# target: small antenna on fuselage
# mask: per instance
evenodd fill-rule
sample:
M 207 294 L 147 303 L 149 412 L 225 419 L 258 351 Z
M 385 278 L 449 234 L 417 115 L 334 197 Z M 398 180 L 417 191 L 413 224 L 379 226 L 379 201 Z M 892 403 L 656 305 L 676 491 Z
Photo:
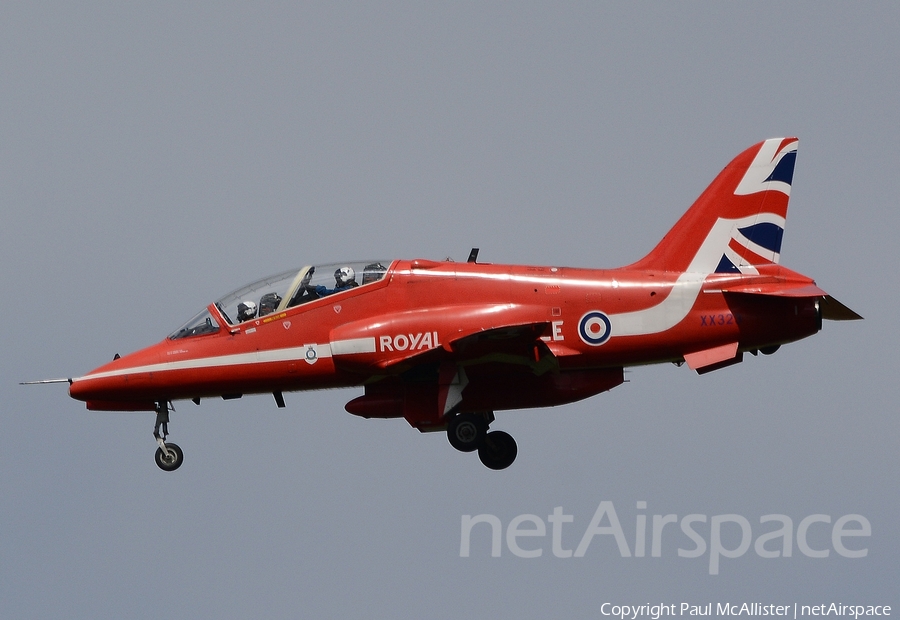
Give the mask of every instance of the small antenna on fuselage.
M 476 263 L 477 257 L 479 252 L 479 248 L 472 248 L 470 252 L 469 256 L 467 260 L 468 263 Z

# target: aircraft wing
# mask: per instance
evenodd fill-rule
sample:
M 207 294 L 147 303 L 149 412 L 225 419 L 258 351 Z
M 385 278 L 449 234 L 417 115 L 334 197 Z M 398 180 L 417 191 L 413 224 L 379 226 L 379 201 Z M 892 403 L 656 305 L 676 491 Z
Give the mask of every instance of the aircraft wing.
M 449 350 L 457 356 L 472 357 L 483 354 L 500 353 L 513 353 L 528 354 L 540 339 L 549 326 L 550 322 L 535 322 L 503 326 L 485 329 L 468 330 L 456 336 L 448 342 Z
M 432 352 L 421 352 L 383 361 L 378 364 L 383 369 L 396 372 L 422 363 L 437 362 L 452 362 L 458 365 L 469 365 L 483 363 L 496 363 L 530 367 L 539 374 L 556 365 L 552 352 L 541 339 L 550 322 L 537 322 L 475 330 L 459 335 Z
M 549 368 L 548 364 L 556 364 L 554 351 L 541 338 L 550 327 L 550 322 L 517 322 L 512 315 L 506 320 L 494 316 L 487 327 L 482 325 L 483 321 L 460 321 L 455 330 L 441 330 L 443 341 L 439 341 L 438 332 L 424 332 L 413 329 L 395 329 L 397 336 L 359 337 L 361 331 L 371 333 L 373 329 L 366 327 L 362 330 L 352 325 L 343 326 L 332 332 L 332 353 L 336 366 L 351 370 L 382 370 L 389 374 L 398 374 L 419 365 L 451 362 L 458 365 L 495 362 L 522 365 L 534 365 Z M 353 347 L 344 347 L 343 342 L 360 343 Z M 565 354 L 565 350 L 559 349 L 559 354 Z
M 539 402 L 551 406 L 576 401 L 611 389 L 624 381 L 623 367 L 558 372 L 560 357 L 579 354 L 546 336 L 552 323 L 540 321 L 497 325 L 486 328 L 460 328 L 438 346 L 424 351 L 409 351 L 388 356 L 369 356 L 368 361 L 360 354 L 352 358 L 333 355 L 335 365 L 349 370 L 368 371 L 370 378 L 365 385 L 365 394 L 350 401 L 345 407 L 348 412 L 365 417 L 404 417 L 414 427 L 422 431 L 443 429 L 446 425 L 445 415 L 465 401 L 468 410 L 486 411 L 527 408 Z

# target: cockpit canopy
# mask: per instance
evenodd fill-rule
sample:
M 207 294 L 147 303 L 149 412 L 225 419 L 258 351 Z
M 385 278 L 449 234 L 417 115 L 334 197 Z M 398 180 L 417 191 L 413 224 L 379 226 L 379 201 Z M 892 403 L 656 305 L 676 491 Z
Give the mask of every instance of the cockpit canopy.
M 384 261 L 362 261 L 313 266 L 306 266 L 270 276 L 236 290 L 217 301 L 216 306 L 230 326 L 307 303 L 311 301 L 379 281 L 384 277 L 390 262 Z M 220 327 L 215 317 L 206 308 L 168 337 L 172 340 L 217 332 Z

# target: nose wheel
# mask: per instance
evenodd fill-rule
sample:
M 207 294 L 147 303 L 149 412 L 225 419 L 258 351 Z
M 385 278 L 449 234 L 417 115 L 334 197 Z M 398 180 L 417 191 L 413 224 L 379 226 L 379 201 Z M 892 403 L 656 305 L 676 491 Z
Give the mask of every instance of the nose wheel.
M 164 443 L 161 447 L 156 450 L 155 457 L 155 461 L 159 468 L 165 471 L 173 471 L 179 468 L 183 461 L 183 453 L 181 449 L 177 444 L 171 443 Z
M 169 403 L 161 401 L 156 403 L 156 411 L 157 415 L 154 431 L 154 436 L 159 446 L 155 455 L 155 461 L 159 468 L 165 471 L 173 471 L 179 468 L 183 462 L 183 452 L 177 444 L 165 442 L 168 434 L 169 410 Z

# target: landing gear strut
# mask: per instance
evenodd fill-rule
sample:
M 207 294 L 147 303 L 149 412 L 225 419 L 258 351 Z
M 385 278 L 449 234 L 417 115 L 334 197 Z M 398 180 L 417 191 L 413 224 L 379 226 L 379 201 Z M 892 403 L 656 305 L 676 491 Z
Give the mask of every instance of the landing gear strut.
M 159 446 L 155 455 L 155 459 L 158 466 L 165 471 L 173 471 L 179 468 L 183 462 L 183 453 L 180 447 L 173 443 L 165 443 L 168 433 L 169 411 L 169 406 L 167 402 L 161 401 L 156 403 L 156 422 L 153 434 Z
M 513 463 L 517 455 L 517 445 L 515 441 L 509 434 L 502 431 L 488 431 L 490 423 L 495 420 L 492 412 L 484 413 L 463 413 L 450 416 L 447 421 L 447 434 L 448 440 L 453 447 L 462 452 L 470 452 L 477 451 L 479 458 L 485 466 L 491 469 L 500 470 L 507 468 Z

